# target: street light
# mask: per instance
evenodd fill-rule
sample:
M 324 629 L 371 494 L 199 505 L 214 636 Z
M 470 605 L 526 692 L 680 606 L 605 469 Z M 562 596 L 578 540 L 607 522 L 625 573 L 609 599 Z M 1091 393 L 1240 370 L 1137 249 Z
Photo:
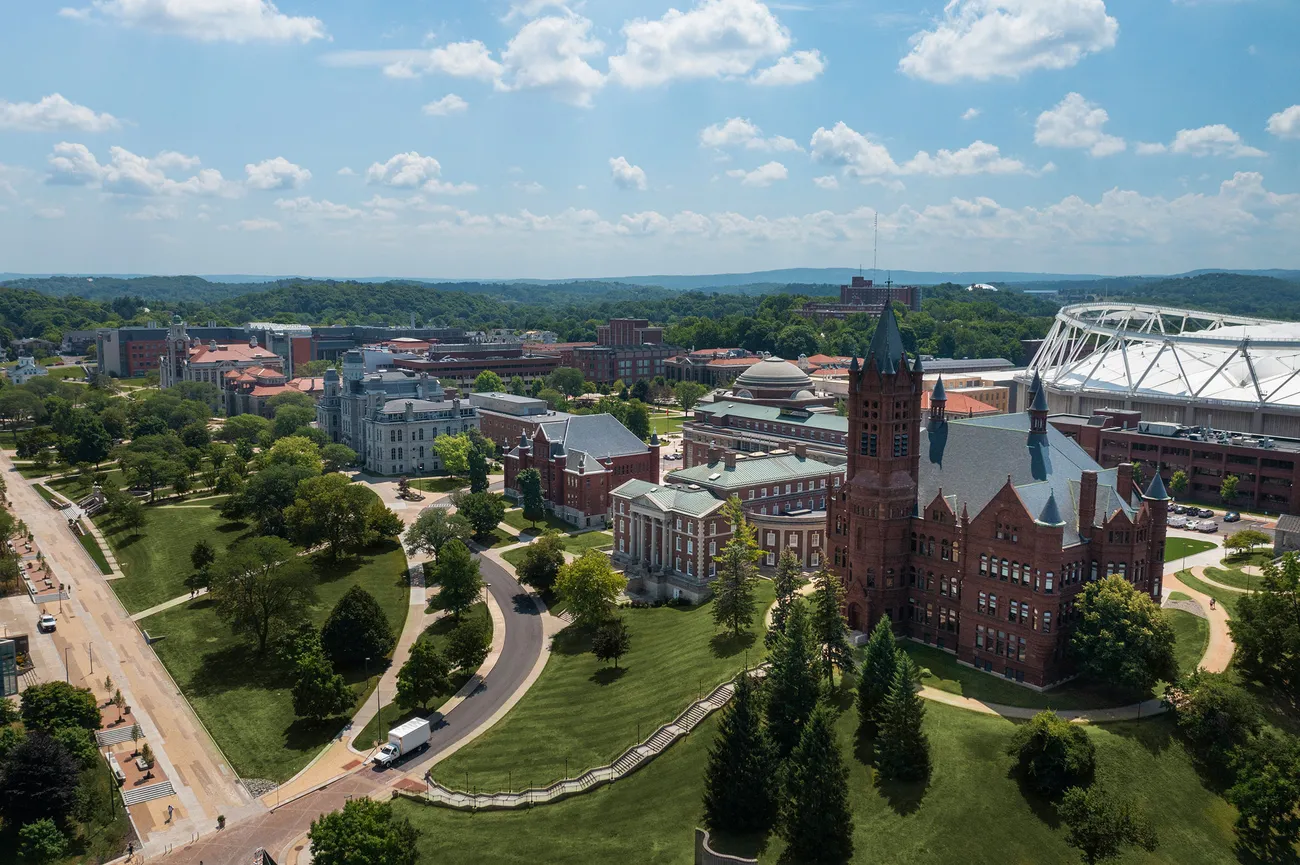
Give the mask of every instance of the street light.
M 70 675 L 69 654 L 70 646 L 65 648 L 65 681 L 70 683 Z

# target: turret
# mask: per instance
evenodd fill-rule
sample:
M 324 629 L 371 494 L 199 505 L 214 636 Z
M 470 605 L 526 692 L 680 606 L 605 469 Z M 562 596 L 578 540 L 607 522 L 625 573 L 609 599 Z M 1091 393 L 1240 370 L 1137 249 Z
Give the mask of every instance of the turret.
M 931 424 L 939 424 L 946 421 L 946 393 L 941 375 L 935 385 L 932 392 L 930 402 L 930 420 Z
M 1047 430 L 1048 405 L 1045 388 L 1036 372 L 1032 387 L 1034 387 L 1033 398 L 1028 411 L 1030 418 L 1030 435 L 1046 435 Z

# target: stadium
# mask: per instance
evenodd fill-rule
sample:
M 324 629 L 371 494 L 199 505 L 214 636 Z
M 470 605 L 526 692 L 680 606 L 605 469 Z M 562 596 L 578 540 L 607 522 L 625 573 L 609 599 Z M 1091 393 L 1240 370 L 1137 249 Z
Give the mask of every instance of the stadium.
M 1239 432 L 1258 437 L 1300 438 L 1300 323 L 1143 305 L 1095 303 L 1063 307 L 1020 383 L 1022 400 L 1034 372 L 1039 372 L 1046 386 L 1050 411 L 1055 413 L 1085 416 L 1103 408 L 1140 412 L 1143 421 Z

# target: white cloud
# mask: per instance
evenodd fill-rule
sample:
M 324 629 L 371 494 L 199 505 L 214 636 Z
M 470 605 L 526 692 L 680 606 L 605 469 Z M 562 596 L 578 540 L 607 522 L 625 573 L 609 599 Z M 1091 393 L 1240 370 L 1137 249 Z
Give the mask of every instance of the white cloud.
M 1077 92 L 1071 92 L 1055 107 L 1041 113 L 1037 119 L 1035 129 L 1035 143 L 1041 146 L 1052 147 L 1086 149 L 1095 157 L 1104 157 L 1124 151 L 1127 145 L 1124 139 L 1103 132 L 1103 127 L 1109 119 L 1108 114 L 1103 108 L 1087 100 Z
M 1289 139 L 1300 139 L 1300 103 L 1270 116 L 1267 125 L 1267 131 L 1271 134 L 1280 138 Z
M 77 130 L 93 133 L 119 128 L 121 124 L 118 119 L 107 113 L 98 113 L 88 107 L 71 102 L 59 93 L 54 93 L 34 102 L 10 102 L 0 99 L 0 130 L 31 132 L 53 132 L 65 130 Z
M 356 173 L 351 167 L 345 166 L 336 171 L 337 175 L 342 176 L 355 176 Z
M 199 165 L 199 159 L 167 150 L 151 158 L 137 155 L 120 147 L 110 147 L 110 161 L 102 165 L 84 144 L 62 142 L 56 144 L 48 160 L 49 170 L 46 179 L 47 184 L 97 187 L 110 194 L 142 196 L 234 196 L 240 193 L 239 185 L 227 182 L 216 169 L 203 169 L 191 176 L 180 180 L 170 177 L 169 173 L 187 171 Z
M 838 178 L 833 175 L 826 175 L 813 178 L 813 183 L 820 188 L 826 190 L 833 190 L 839 188 Z
M 514 181 L 513 187 L 529 194 L 538 194 L 544 191 L 545 187 L 540 183 L 536 181 Z
M 156 205 L 150 203 L 127 217 L 132 220 L 149 222 L 154 221 L 174 221 L 180 218 L 180 209 L 173 204 Z
M 1137 145 L 1137 154 L 1142 155 L 1177 154 L 1197 157 L 1220 156 L 1231 158 L 1252 157 L 1262 157 L 1267 155 L 1263 150 L 1244 144 L 1239 134 L 1224 124 L 1216 124 L 1193 129 L 1179 130 L 1170 144 L 1142 142 Z
M 380 66 L 386 76 L 396 78 L 413 78 L 429 74 L 440 74 L 452 77 L 491 81 L 498 81 L 503 71 L 502 65 L 492 58 L 491 53 L 480 40 L 452 43 L 431 49 L 364 50 L 334 52 L 323 57 L 322 61 L 330 66 L 343 67 Z
M 65 215 L 64 209 L 60 207 L 42 207 L 33 211 L 34 215 L 39 218 L 45 220 L 53 220 L 62 219 Z
M 568 6 L 564 0 L 526 0 L 526 2 L 513 4 L 502 20 L 508 23 L 518 18 L 533 18 L 539 15 L 548 8 L 554 8 L 567 11 Z
M 998 147 L 978 140 L 963 148 L 953 151 L 941 149 L 932 155 L 926 151 L 920 151 L 904 164 L 896 162 L 885 146 L 854 130 L 841 121 L 831 129 L 819 128 L 813 135 L 809 146 L 814 162 L 840 167 L 845 175 L 867 181 L 874 181 L 906 175 L 950 176 L 984 174 L 1031 174 L 1038 173 L 1019 160 L 1002 156 Z
M 755 84 L 769 86 L 781 86 L 807 83 L 818 77 L 824 71 L 826 63 L 818 50 L 797 51 L 790 55 L 779 59 L 773 66 L 760 70 L 752 79 Z
M 275 201 L 276 207 L 290 214 L 300 217 L 314 217 L 330 220 L 344 220 L 358 218 L 364 215 L 362 211 L 344 204 L 339 204 L 323 199 L 318 200 L 308 196 L 301 196 L 292 199 L 282 198 Z
M 316 39 L 327 38 L 324 24 L 318 18 L 307 16 L 291 16 L 283 13 L 269 0 L 93 0 L 88 7 L 63 9 L 60 14 L 70 18 L 85 19 L 100 17 L 130 26 L 137 26 L 178 35 L 200 41 L 228 41 L 240 43 L 255 41 L 305 43 Z
M 950 83 L 965 79 L 986 80 L 997 77 L 1013 78 L 1037 69 L 1063 69 L 1076 65 L 1085 55 L 1114 47 L 1119 31 L 1118 21 L 1107 14 L 1104 0 L 948 0 L 942 19 L 931 29 L 913 34 L 911 50 L 898 64 L 907 75 L 939 83 Z
M 436 158 L 422 156 L 417 152 L 398 153 L 383 163 L 374 162 L 367 171 L 367 182 L 396 187 L 412 188 L 421 186 L 428 181 L 439 176 L 441 172 L 441 166 Z
M 609 57 L 610 74 L 619 82 L 630 87 L 654 86 L 677 80 L 746 75 L 762 61 L 784 55 L 791 45 L 791 37 L 786 29 L 760 0 L 701 0 L 686 13 L 671 7 L 660 19 L 639 18 L 626 22 L 622 30 L 626 43 L 622 54 Z
M 466 111 L 468 107 L 468 102 L 453 92 L 439 99 L 425 104 L 422 109 L 424 114 L 430 116 L 445 116 Z
M 633 189 L 644 191 L 647 187 L 647 177 L 643 169 L 628 162 L 624 156 L 609 159 L 613 181 L 617 187 L 624 189 Z
M 239 221 L 236 225 L 241 231 L 252 232 L 279 231 L 283 228 L 280 223 L 274 220 L 263 218 L 254 218 Z
M 760 128 L 747 118 L 733 117 L 704 128 L 699 134 L 700 146 L 713 148 L 742 147 L 752 150 L 777 151 L 802 151 L 802 147 L 792 139 L 782 136 L 764 137 Z
M 975 119 L 982 113 L 981 109 L 975 107 L 971 107 L 964 112 L 961 116 L 961 119 L 967 121 Z
M 788 179 L 788 171 L 784 165 L 775 161 L 771 161 L 747 173 L 744 169 L 734 169 L 727 172 L 728 177 L 739 179 L 742 185 L 753 187 L 766 187 L 777 181 Z
M 282 157 L 277 157 L 254 164 L 250 163 L 245 166 L 247 177 L 246 183 L 251 188 L 261 190 L 281 190 L 298 188 L 308 181 L 312 176 L 310 171 L 295 164 Z
M 545 89 L 554 92 L 557 98 L 575 105 L 586 107 L 592 104 L 592 95 L 604 85 L 606 77 L 583 58 L 601 54 L 605 45 L 590 34 L 592 23 L 589 19 L 571 13 L 564 16 L 546 16 L 527 22 L 510 41 L 501 56 L 506 73 L 496 82 L 499 90 Z

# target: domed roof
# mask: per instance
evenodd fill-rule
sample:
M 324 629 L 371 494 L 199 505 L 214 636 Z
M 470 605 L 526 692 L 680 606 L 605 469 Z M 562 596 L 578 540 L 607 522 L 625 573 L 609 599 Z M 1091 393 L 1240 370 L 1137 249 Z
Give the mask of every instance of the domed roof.
M 788 388 L 793 391 L 812 387 L 811 378 L 795 364 L 778 357 L 770 356 L 752 365 L 735 380 L 736 388 Z

